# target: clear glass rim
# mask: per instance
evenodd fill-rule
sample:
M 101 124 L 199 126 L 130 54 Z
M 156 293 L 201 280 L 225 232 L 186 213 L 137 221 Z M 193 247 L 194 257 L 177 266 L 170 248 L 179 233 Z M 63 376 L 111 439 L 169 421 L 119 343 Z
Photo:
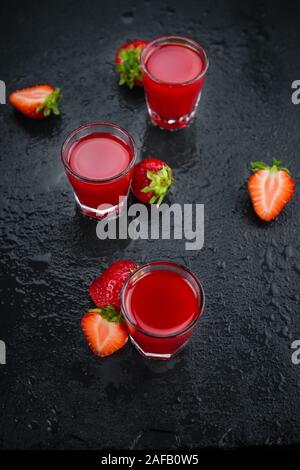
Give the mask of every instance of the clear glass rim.
M 163 36 L 153 40 L 144 47 L 141 54 L 141 67 L 144 73 L 150 76 L 152 80 L 158 83 L 164 84 L 172 86 L 179 86 L 192 84 L 201 78 L 205 75 L 208 69 L 209 65 L 209 60 L 206 52 L 200 44 L 193 40 L 183 36 L 170 35 L 172 36 Z M 196 77 L 191 80 L 183 82 L 175 83 L 164 81 L 159 79 L 149 72 L 146 65 L 145 60 L 147 54 L 151 47 L 155 46 L 159 42 L 165 42 L 166 44 L 170 43 L 171 44 L 170 40 L 184 41 L 191 45 L 203 54 L 205 61 L 205 67 Z
M 159 261 L 154 261 L 140 266 L 137 270 L 132 273 L 125 283 L 122 289 L 121 294 L 121 311 L 127 322 L 136 330 L 146 336 L 155 338 L 164 339 L 176 337 L 180 336 L 191 330 L 198 321 L 202 315 L 204 310 L 205 304 L 205 295 L 203 287 L 196 275 L 183 265 L 169 261 L 165 260 L 161 260 Z M 171 334 L 167 335 L 162 335 L 150 333 L 136 325 L 133 320 L 129 316 L 125 307 L 125 300 L 126 290 L 131 280 L 139 273 L 147 268 L 150 272 L 152 267 L 160 267 L 164 269 L 167 269 L 171 267 L 175 268 L 179 271 L 186 273 L 194 280 L 199 290 L 199 301 L 201 298 L 202 304 L 199 303 L 199 310 L 196 316 L 188 326 L 183 329 Z
M 106 122 L 93 122 L 81 126 L 72 131 L 67 137 L 64 142 L 61 149 L 61 159 L 64 166 L 66 170 L 78 179 L 83 181 L 96 183 L 107 182 L 113 181 L 125 175 L 134 166 L 137 156 L 137 151 L 135 142 L 132 136 L 123 128 L 115 124 Z M 132 158 L 128 166 L 120 173 L 111 177 L 102 179 L 94 179 L 85 177 L 75 172 L 69 165 L 66 158 L 68 156 L 69 150 L 67 147 L 72 138 L 78 134 L 83 130 L 92 128 L 93 127 L 108 127 L 112 129 L 116 129 L 126 136 L 129 140 L 133 150 Z

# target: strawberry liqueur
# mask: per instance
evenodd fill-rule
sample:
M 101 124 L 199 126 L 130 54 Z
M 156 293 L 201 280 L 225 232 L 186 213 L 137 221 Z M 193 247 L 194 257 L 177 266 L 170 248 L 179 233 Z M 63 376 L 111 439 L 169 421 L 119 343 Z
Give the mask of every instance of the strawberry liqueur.
M 133 140 L 126 131 L 112 124 L 96 123 L 79 128 L 70 135 L 65 142 L 62 152 L 62 158 L 67 176 L 72 186 L 76 201 L 84 214 L 98 218 L 102 218 L 113 212 L 119 213 L 121 209 L 120 200 L 126 198 L 130 187 L 134 162 L 136 157 L 136 152 Z
M 69 166 L 76 173 L 87 179 L 104 179 L 111 178 L 118 174 L 123 172 L 129 165 L 131 159 L 129 146 L 117 137 L 106 133 L 95 133 L 88 136 L 84 136 L 74 143 L 70 149 Z
M 204 295 L 202 287 L 196 277 L 185 268 L 170 262 L 154 262 L 142 267 L 132 275 L 123 288 L 122 297 L 122 311 L 125 318 L 132 342 L 143 355 L 150 358 L 169 359 L 185 345 L 192 333 L 203 310 L 204 304 Z
M 202 47 L 195 42 L 181 37 L 171 36 L 158 39 L 146 46 L 142 53 L 141 60 L 142 73 L 148 109 L 150 117 L 153 123 L 167 129 L 176 129 L 188 126 L 196 111 L 201 95 L 208 66 L 208 59 L 206 54 Z

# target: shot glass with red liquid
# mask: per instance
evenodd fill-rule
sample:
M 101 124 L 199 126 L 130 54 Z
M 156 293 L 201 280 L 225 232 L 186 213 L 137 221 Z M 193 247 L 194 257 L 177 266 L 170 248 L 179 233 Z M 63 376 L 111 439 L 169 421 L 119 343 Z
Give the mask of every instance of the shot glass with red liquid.
M 110 214 L 115 216 L 120 214 L 130 188 L 133 169 L 137 154 L 134 141 L 127 131 L 116 125 L 108 123 L 90 123 L 75 130 L 69 135 L 63 145 L 61 155 L 66 174 L 72 186 L 76 202 L 84 214 L 96 218 L 103 218 Z
M 159 261 L 144 265 L 132 274 L 123 287 L 121 298 L 121 308 L 129 333 L 132 342 L 141 354 L 148 358 L 169 359 L 183 348 L 190 338 L 204 309 L 204 291 L 198 279 L 187 268 L 168 261 Z
M 207 54 L 199 44 L 192 40 L 183 37 L 175 36 L 167 36 L 155 40 L 151 42 L 143 49 L 141 57 L 141 67 L 148 110 L 151 121 L 155 124 L 163 128 L 171 130 L 183 128 L 188 126 L 195 114 L 201 95 L 209 64 Z

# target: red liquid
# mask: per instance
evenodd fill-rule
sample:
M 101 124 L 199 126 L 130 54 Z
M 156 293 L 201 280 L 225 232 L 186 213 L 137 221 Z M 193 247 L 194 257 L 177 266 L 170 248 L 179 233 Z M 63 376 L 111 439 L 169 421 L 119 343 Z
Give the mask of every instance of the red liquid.
M 95 133 L 88 136 L 83 137 L 73 144 L 70 151 L 69 165 L 74 172 L 82 177 L 90 179 L 104 179 L 111 178 L 123 172 L 128 166 L 131 160 L 128 146 L 118 138 L 109 134 Z
M 68 152 L 67 161 L 68 165 L 73 173 L 68 171 L 67 175 L 72 185 L 80 204 L 89 208 L 96 209 L 103 204 L 118 205 L 120 196 L 126 196 L 129 190 L 132 174 L 131 170 L 123 175 L 118 176 L 128 168 L 133 157 L 133 151 L 124 141 L 114 135 L 107 133 L 96 132 L 89 135 L 83 136 L 73 143 Z M 107 181 L 86 181 L 88 180 L 109 180 Z
M 195 50 L 187 46 L 175 45 L 165 45 L 158 48 L 151 54 L 146 64 L 148 70 L 156 79 L 173 84 L 194 80 L 201 72 L 203 67 L 201 58 Z
M 199 291 L 191 281 L 176 271 L 160 268 L 162 269 L 141 273 L 137 280 L 129 283 L 126 290 L 125 303 L 125 307 L 128 317 L 137 328 L 128 323 L 130 334 L 139 347 L 146 353 L 171 355 L 182 347 L 190 336 L 194 328 L 185 331 L 197 318 L 202 305 L 202 299 L 199 299 Z M 145 334 L 138 330 L 143 330 Z M 173 336 L 168 338 L 165 336 Z
M 205 67 L 204 61 L 196 49 L 182 44 L 171 43 L 155 47 L 148 54 L 145 60 L 145 66 L 148 73 L 143 74 L 144 85 L 149 107 L 153 113 L 156 123 L 169 128 L 183 127 L 187 124 L 183 121 L 183 117 L 189 117 L 196 107 L 200 93 L 204 84 L 205 74 L 201 77 L 197 79 Z M 175 122 L 174 125 L 165 123 L 170 120 L 179 121 L 180 118 L 182 122 Z

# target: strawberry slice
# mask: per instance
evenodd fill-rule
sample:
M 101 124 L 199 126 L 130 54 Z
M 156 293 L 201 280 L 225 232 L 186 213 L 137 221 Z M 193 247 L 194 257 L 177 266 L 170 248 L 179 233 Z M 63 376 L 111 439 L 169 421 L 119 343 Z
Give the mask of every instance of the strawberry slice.
M 126 43 L 119 48 L 116 53 L 115 57 L 115 61 L 116 71 L 120 74 L 119 85 L 123 85 L 126 84 L 129 88 L 133 88 L 135 85 L 139 86 L 143 86 L 142 77 L 140 67 L 140 59 L 141 53 L 146 44 L 148 44 L 148 41 L 138 40 L 133 40 Z
M 263 221 L 271 221 L 277 217 L 291 199 L 294 193 L 295 188 L 295 184 L 287 168 L 281 167 L 281 162 L 273 158 L 273 165 L 269 166 L 262 162 L 252 162 L 251 167 L 254 172 L 248 180 L 248 190 L 256 213 Z
M 18 90 L 10 94 L 9 100 L 13 107 L 28 117 L 35 119 L 40 119 L 48 117 L 52 112 L 55 116 L 60 114 L 59 106 L 62 96 L 60 88 L 54 89 L 50 84 L 43 84 Z
M 102 309 L 94 308 L 96 309 L 91 309 L 82 317 L 81 326 L 84 334 L 90 347 L 95 354 L 102 357 L 108 356 L 120 349 L 125 345 L 128 339 L 128 334 L 123 322 L 122 316 L 117 313 L 113 306 L 109 305 Z
M 129 260 L 122 260 L 113 263 L 99 276 L 91 283 L 89 290 L 89 294 L 96 305 L 101 308 L 111 305 L 119 312 L 120 310 L 120 296 L 122 288 L 126 280 L 130 275 L 133 272 L 138 268 L 137 264 Z

